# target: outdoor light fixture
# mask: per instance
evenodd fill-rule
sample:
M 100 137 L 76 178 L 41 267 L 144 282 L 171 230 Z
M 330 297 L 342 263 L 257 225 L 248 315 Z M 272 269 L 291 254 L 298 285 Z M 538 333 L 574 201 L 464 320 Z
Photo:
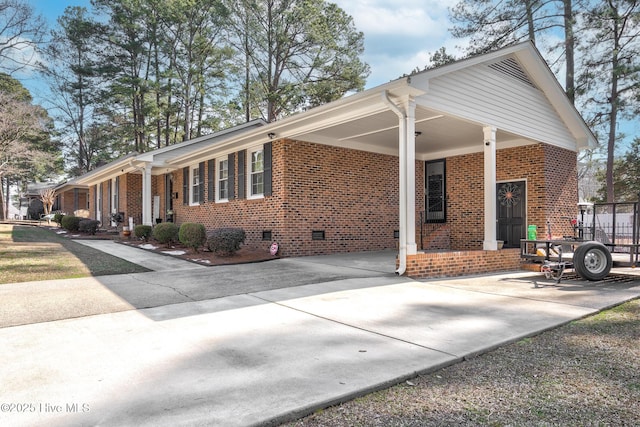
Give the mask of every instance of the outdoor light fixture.
M 269 139 L 274 139 L 275 135 L 276 137 L 275 133 L 271 132 L 269 133 L 268 134 Z

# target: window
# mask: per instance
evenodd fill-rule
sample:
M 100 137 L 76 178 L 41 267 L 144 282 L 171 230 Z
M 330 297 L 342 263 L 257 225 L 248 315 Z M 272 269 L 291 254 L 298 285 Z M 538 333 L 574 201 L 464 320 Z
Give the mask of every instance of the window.
M 190 189 L 190 205 L 196 205 L 200 203 L 200 189 L 201 183 L 200 168 L 197 166 L 190 168 L 190 176 L 191 174 L 190 180 L 191 184 Z
M 425 167 L 425 200 L 426 222 L 446 222 L 446 200 L 445 165 L 445 160 L 439 160 L 426 162 Z
M 249 152 L 250 157 L 249 172 L 250 177 L 249 182 L 249 197 L 262 197 L 264 194 L 264 152 L 262 147 L 260 148 Z
M 217 177 L 217 201 L 227 201 L 229 197 L 229 165 L 228 158 L 218 160 Z

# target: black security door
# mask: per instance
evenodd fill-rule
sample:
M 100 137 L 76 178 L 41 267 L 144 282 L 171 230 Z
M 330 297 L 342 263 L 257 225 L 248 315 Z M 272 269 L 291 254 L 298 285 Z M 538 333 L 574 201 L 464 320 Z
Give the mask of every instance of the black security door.
M 504 247 L 520 247 L 520 239 L 525 238 L 526 226 L 525 228 L 526 205 L 526 184 L 524 181 L 497 183 L 497 241 L 504 241 Z

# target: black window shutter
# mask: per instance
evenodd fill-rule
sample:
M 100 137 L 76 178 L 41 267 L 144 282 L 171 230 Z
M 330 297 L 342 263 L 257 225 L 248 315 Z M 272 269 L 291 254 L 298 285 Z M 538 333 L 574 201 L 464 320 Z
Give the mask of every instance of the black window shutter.
M 204 203 L 205 183 L 205 162 L 200 162 L 199 165 L 199 183 L 198 187 L 199 197 L 199 203 L 202 204 Z
M 272 196 L 272 143 L 270 142 L 265 144 L 264 143 L 263 151 L 264 167 L 264 171 L 263 175 L 264 179 L 264 196 Z
M 215 199 L 215 190 L 214 186 L 215 178 L 215 162 L 213 159 L 208 161 L 208 201 L 214 201 Z
M 184 169 L 183 167 L 183 204 L 188 206 L 189 202 L 189 167 L 185 167 Z
M 235 153 L 230 153 L 228 156 L 228 200 L 233 200 L 235 197 Z
M 238 159 L 238 199 L 244 199 L 246 190 L 245 173 L 246 168 L 245 163 L 246 151 L 240 151 L 237 153 Z

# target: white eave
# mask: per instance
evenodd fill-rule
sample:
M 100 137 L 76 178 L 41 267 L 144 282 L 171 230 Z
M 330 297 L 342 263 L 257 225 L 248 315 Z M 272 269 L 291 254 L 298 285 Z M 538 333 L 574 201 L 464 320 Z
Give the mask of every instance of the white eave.
M 97 168 L 77 178 L 76 181 L 79 184 L 90 185 L 94 185 L 104 181 L 126 173 L 132 172 L 138 169 L 130 164 L 135 159 L 138 154 L 134 152 L 120 158 L 112 162 Z

